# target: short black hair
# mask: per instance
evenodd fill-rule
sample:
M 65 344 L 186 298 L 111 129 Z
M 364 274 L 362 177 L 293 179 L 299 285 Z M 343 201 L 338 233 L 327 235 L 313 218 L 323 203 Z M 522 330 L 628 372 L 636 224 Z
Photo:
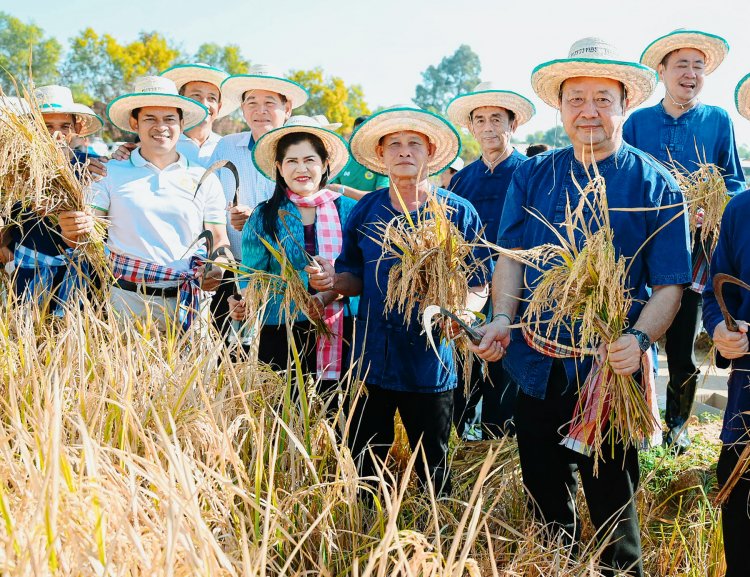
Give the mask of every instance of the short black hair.
M 195 82 L 203 82 L 208 84 L 212 84 L 204 81 L 196 80 L 194 81 L 189 81 L 182 85 L 178 91 L 179 95 L 184 96 L 185 96 L 186 87 L 188 83 Z M 219 95 L 219 101 L 221 104 L 222 97 L 220 88 L 217 87 L 217 88 Z
M 516 118 L 516 116 L 515 112 L 507 108 L 503 107 L 499 107 L 507 113 L 509 123 L 513 123 Z M 474 109 L 469 112 L 469 117 L 470 121 L 473 121 L 473 113 L 475 109 Z
M 282 104 L 286 104 L 288 100 L 286 96 L 284 94 L 280 93 L 275 93 L 280 97 Z M 252 90 L 247 90 L 242 93 L 241 98 L 241 102 L 244 102 L 246 95 L 248 92 L 252 92 L 254 90 L 250 89 Z
M 530 158 L 541 153 L 546 151 L 550 149 L 549 145 L 542 143 L 535 143 L 529 145 L 526 150 L 526 156 Z
M 136 120 L 138 120 L 138 116 L 143 107 L 139 107 L 134 109 L 131 111 L 131 117 Z M 176 108 L 178 113 L 179 119 L 183 121 L 183 110 L 180 108 Z
M 360 125 L 366 121 L 369 117 L 365 115 L 363 115 L 356 118 L 353 123 L 353 128 L 355 129 Z

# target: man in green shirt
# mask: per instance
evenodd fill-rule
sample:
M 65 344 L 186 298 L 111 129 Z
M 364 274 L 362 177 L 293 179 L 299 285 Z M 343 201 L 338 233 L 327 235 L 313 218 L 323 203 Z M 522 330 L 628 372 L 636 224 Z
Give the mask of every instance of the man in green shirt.
M 353 199 L 358 200 L 368 193 L 380 189 L 389 187 L 389 181 L 388 177 L 373 172 L 357 162 L 352 156 L 342 171 L 336 178 L 332 180 L 328 188 Z M 353 126 L 354 131 L 368 118 L 365 116 L 361 116 L 355 119 Z

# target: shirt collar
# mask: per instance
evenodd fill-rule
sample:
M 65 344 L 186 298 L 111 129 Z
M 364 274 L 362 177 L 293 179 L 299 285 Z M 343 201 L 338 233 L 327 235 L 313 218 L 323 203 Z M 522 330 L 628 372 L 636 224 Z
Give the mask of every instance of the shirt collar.
M 703 102 L 697 101 L 696 105 L 686 111 L 681 115 L 677 118 L 672 117 L 666 110 L 663 103 L 664 99 L 659 102 L 659 108 L 663 116 L 664 116 L 673 121 L 678 121 L 685 118 L 689 117 L 691 115 L 697 110 L 703 106 Z
M 249 131 L 241 133 L 241 137 L 236 142 L 236 147 L 246 147 L 251 148 L 250 144 L 254 142 L 252 138 L 252 133 Z
M 133 165 L 134 166 L 139 168 L 148 167 L 158 170 L 155 166 L 140 155 L 140 146 L 131 152 L 130 160 Z M 189 168 L 189 163 L 186 157 L 180 153 L 178 153 L 178 161 L 168 166 L 165 170 L 177 165 L 182 168 Z
M 212 131 L 207 139 L 204 143 L 204 145 L 209 143 L 213 144 L 218 142 L 222 137 L 218 134 Z M 183 132 L 180 134 L 179 141 L 191 143 L 197 147 L 197 143 Z
M 607 157 L 596 162 L 599 172 L 602 172 L 612 165 L 620 166 L 627 153 L 629 146 L 623 139 L 619 148 L 614 153 Z M 582 163 L 575 157 L 572 146 L 570 147 L 571 155 L 574 169 L 577 174 L 586 174 L 586 170 Z

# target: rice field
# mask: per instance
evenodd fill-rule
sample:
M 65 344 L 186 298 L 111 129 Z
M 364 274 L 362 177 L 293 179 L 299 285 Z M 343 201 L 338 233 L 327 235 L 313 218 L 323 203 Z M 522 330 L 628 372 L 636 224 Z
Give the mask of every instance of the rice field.
M 418 487 L 412 471 L 420 464 L 402 434 L 374 484 L 359 480 L 345 442 L 349 424 L 343 414 L 330 422 L 311 382 L 295 370 L 276 374 L 248 357 L 235 362 L 215 334 L 201 339 L 159 332 L 147 322 L 124 327 L 114 322 L 106 306 L 70 309 L 63 319 L 40 318 L 37 308 L 22 307 L 5 299 L 0 317 L 0 542 L 0 570 L 3 575 L 148 576 L 218 575 L 429 576 L 595 576 L 599 544 L 581 506 L 584 546 L 576 557 L 562 547 L 544 544 L 542 528 L 530 521 L 513 440 L 464 444 L 453 438 L 454 494 L 440 499 Z M 645 564 L 649 575 L 721 576 L 722 548 L 717 511 L 712 504 L 717 447 L 707 439 L 688 455 L 676 458 L 658 449 L 642 454 L 643 482 L 638 496 L 642 522 Z M 360 387 L 355 370 L 344 383 L 353 401 Z M 291 391 L 299 384 L 303 393 L 297 401 Z M 360 491 L 370 491 L 372 499 L 358 500 Z

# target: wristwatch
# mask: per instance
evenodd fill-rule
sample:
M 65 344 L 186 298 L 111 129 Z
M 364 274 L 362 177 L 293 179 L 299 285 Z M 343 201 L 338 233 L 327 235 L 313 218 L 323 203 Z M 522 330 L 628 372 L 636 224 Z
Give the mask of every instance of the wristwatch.
M 624 334 L 632 334 L 637 340 L 640 350 L 645 353 L 650 347 L 652 343 L 650 337 L 645 333 L 633 328 L 629 328 L 624 331 Z

